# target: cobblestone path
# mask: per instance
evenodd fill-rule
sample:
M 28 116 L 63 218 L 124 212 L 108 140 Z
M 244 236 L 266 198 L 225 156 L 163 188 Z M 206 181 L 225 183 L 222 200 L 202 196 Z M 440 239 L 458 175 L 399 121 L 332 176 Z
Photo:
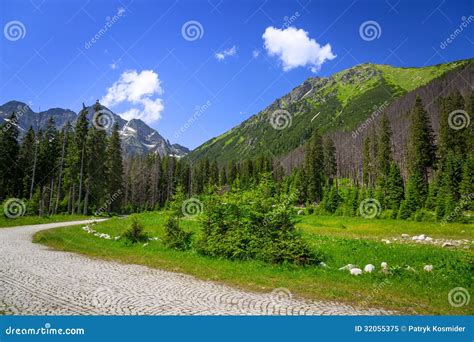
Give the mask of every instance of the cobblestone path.
M 86 223 L 86 221 L 70 222 L 7 228 L 0 228 L 0 314 L 43 315 L 378 315 L 389 314 L 393 312 L 377 309 L 358 309 L 340 303 L 321 301 L 305 301 L 292 298 L 287 289 L 278 289 L 266 294 L 248 292 L 212 282 L 199 280 L 191 276 L 135 265 L 130 265 L 90 258 L 72 253 L 51 250 L 42 245 L 32 243 L 31 239 L 35 232 L 45 229 Z

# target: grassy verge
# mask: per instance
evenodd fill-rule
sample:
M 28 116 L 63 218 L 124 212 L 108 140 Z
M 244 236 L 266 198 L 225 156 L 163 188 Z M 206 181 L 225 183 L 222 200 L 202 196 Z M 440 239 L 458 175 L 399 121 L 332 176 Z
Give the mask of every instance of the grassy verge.
M 86 220 L 91 218 L 90 216 L 78 215 L 54 215 L 45 217 L 35 216 L 23 216 L 13 219 L 8 218 L 3 216 L 0 217 L 0 228 L 18 226 L 26 225 L 43 224 L 61 222 L 81 220 Z
M 313 247 L 322 252 L 329 267 L 300 267 L 271 265 L 256 261 L 239 262 L 206 257 L 198 254 L 194 250 L 183 252 L 167 249 L 159 240 L 150 242 L 145 246 L 141 244 L 127 246 L 122 239 L 117 241 L 100 239 L 84 232 L 80 227 L 55 229 L 38 232 L 33 241 L 45 244 L 55 249 L 81 253 L 89 256 L 149 266 L 171 271 L 191 274 L 201 279 L 215 281 L 254 291 L 269 292 L 278 287 L 288 288 L 294 295 L 310 299 L 333 300 L 361 307 L 379 307 L 397 310 L 406 314 L 473 314 L 473 304 L 457 308 L 449 305 L 448 294 L 452 288 L 463 287 L 473 294 L 472 274 L 474 257 L 472 250 L 450 250 L 432 246 L 397 244 L 386 245 L 366 238 L 382 236 L 384 229 L 390 229 L 388 234 L 409 233 L 424 233 L 432 236 L 443 237 L 442 229 L 435 224 L 416 223 L 382 220 L 370 221 L 361 219 L 307 216 L 298 225 Z M 353 276 L 337 269 L 349 263 L 362 267 L 368 263 L 379 266 L 382 261 L 388 262 L 394 272 L 388 276 L 380 272 Z M 138 215 L 151 237 L 163 237 L 166 213 L 147 213 Z M 97 231 L 116 236 L 122 234 L 130 224 L 130 218 L 120 219 L 115 218 L 93 226 Z M 447 237 L 458 236 L 456 231 L 462 228 L 466 233 L 462 235 L 472 239 L 473 227 L 467 225 L 459 227 L 446 225 Z M 183 220 L 184 229 L 195 231 L 195 239 L 199 237 L 199 222 L 194 219 Z M 421 270 L 425 264 L 433 264 L 433 272 L 428 273 Z M 406 264 L 416 269 L 416 273 L 404 270 Z M 338 232 L 337 224 L 343 224 L 349 227 Z

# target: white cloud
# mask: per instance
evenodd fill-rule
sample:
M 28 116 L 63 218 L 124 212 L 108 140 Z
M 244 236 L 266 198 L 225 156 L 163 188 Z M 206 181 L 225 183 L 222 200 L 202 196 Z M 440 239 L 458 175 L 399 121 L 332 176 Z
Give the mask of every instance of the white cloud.
M 130 104 L 131 108 L 120 114 L 124 119 L 129 120 L 134 118 L 142 120 L 147 123 L 151 123 L 160 119 L 164 107 L 162 99 L 155 97 L 164 93 L 157 73 L 152 70 L 144 70 L 139 73 L 135 70 L 131 70 L 123 73 L 118 80 L 112 86 L 107 89 L 107 94 L 99 101 L 104 105 L 108 107 L 123 103 Z
M 236 46 L 235 45 L 230 48 L 223 50 L 219 52 L 215 53 L 215 58 L 219 61 L 223 61 L 226 57 L 230 56 L 234 56 L 236 54 L 237 50 Z
M 313 39 L 309 38 L 308 33 L 302 29 L 297 29 L 293 27 L 289 27 L 285 29 L 279 29 L 272 27 L 267 27 L 263 35 L 265 49 L 270 56 L 278 57 L 282 64 L 284 70 L 287 71 L 297 67 L 310 67 L 312 72 L 317 72 L 325 61 L 334 59 L 337 56 L 332 53 L 330 43 L 322 46 Z

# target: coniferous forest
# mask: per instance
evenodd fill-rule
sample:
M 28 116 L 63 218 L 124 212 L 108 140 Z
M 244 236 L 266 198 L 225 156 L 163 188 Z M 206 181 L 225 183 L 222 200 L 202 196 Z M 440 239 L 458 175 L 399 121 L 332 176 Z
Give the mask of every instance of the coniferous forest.
M 463 212 L 472 209 L 474 157 L 473 152 L 473 125 L 460 129 L 452 129 L 449 114 L 461 108 L 468 112 L 473 112 L 473 93 L 463 97 L 459 92 L 453 92 L 450 96 L 438 98 L 436 103 L 441 113 L 437 133 L 419 97 L 408 113 L 409 127 L 406 171 L 393 158 L 393 132 L 389 121 L 384 114 L 363 141 L 361 178 L 338 178 L 335 144 L 329 136 L 323 136 L 316 129 L 306 144 L 304 162 L 287 173 L 278 160 L 265 153 L 242 161 L 234 161 L 224 164 L 205 158 L 193 163 L 185 157 L 162 156 L 156 153 L 145 155 L 126 155 L 122 150 L 119 129 L 116 124 L 109 135 L 98 125 L 92 125 L 87 118 L 85 107 L 74 124 L 68 123 L 58 131 L 51 118 L 44 130 L 34 131 L 31 127 L 20 141 L 15 112 L 0 129 L 0 199 L 5 201 L 14 197 L 24 201 L 27 215 L 77 214 L 90 215 L 126 214 L 165 208 L 179 186 L 187 198 L 220 191 L 253 189 L 265 174 L 270 174 L 277 194 L 295 194 L 292 204 L 316 213 L 349 216 L 361 215 L 362 206 L 367 205 L 373 216 L 389 218 L 444 221 L 463 220 Z M 95 109 L 99 111 L 100 106 L 97 102 Z

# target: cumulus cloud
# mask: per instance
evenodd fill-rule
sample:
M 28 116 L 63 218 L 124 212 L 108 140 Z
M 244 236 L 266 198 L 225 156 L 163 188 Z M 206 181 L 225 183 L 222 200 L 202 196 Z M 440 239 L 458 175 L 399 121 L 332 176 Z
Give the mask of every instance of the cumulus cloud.
M 237 50 L 236 46 L 235 45 L 230 48 L 223 50 L 219 52 L 215 53 L 215 58 L 219 61 L 223 61 L 226 57 L 230 56 L 234 56 L 236 54 Z
M 130 105 L 128 110 L 120 114 L 125 120 L 136 119 L 140 119 L 147 123 L 151 123 L 160 119 L 164 107 L 162 99 L 156 97 L 163 93 L 158 75 L 152 70 L 144 70 L 139 73 L 135 70 L 124 71 L 117 82 L 107 89 L 107 94 L 101 99 L 101 103 L 109 108 L 122 103 Z
M 264 45 L 266 50 L 269 55 L 279 58 L 285 71 L 300 67 L 310 67 L 312 72 L 317 72 L 325 61 L 334 59 L 337 56 L 332 53 L 330 43 L 322 46 L 314 39 L 310 39 L 307 32 L 302 29 L 297 29 L 293 27 L 289 27 L 285 29 L 279 29 L 271 26 L 267 27 L 262 37 L 264 41 Z

